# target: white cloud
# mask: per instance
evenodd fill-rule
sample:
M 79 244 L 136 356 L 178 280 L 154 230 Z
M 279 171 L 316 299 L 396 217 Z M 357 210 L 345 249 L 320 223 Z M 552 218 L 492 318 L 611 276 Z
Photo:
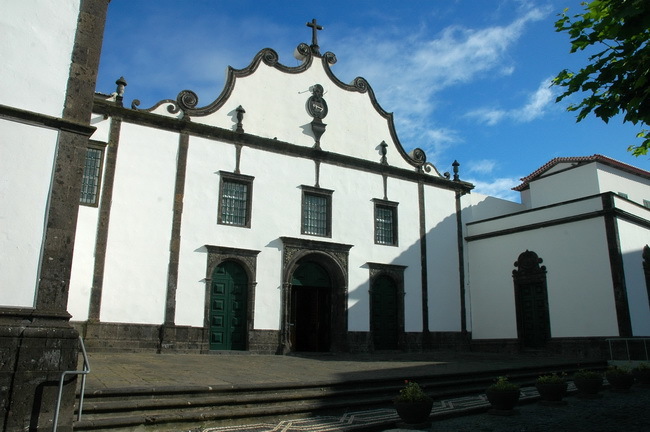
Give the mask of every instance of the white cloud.
M 491 126 L 495 125 L 502 121 L 505 118 L 510 116 L 510 112 L 503 110 L 495 108 L 481 108 L 476 110 L 471 111 L 466 114 L 466 117 L 478 119 L 477 120 L 481 123 Z
M 447 139 L 440 135 L 442 128 L 431 121 L 432 114 L 438 106 L 437 94 L 442 90 L 452 86 L 472 81 L 486 74 L 508 75 L 513 73 L 515 67 L 509 57 L 509 52 L 529 23 L 543 19 L 548 15 L 548 10 L 533 8 L 525 11 L 516 19 L 505 25 L 473 29 L 457 26 L 450 26 L 444 29 L 434 38 L 425 34 L 426 28 L 409 29 L 410 33 L 399 34 L 392 31 L 388 34 L 360 31 L 337 43 L 335 54 L 346 61 L 336 65 L 335 73 L 342 79 L 349 82 L 359 73 L 363 74 L 374 90 L 380 105 L 395 112 L 395 124 L 403 145 L 408 149 L 416 147 L 432 149 L 434 154 L 428 154 L 428 160 L 434 160 L 439 152 L 459 141 L 458 133 L 452 134 L 453 139 Z M 496 109 L 482 114 L 494 124 L 500 121 L 505 114 Z M 370 48 L 359 51 L 358 46 Z
M 556 89 L 551 88 L 552 79 L 548 78 L 541 82 L 537 90 L 530 96 L 526 105 L 520 110 L 521 114 L 515 118 L 520 121 L 527 122 L 543 116 L 548 107 L 554 105 Z
M 493 126 L 507 119 L 518 122 L 528 122 L 541 117 L 547 112 L 549 108 L 555 105 L 555 99 L 557 95 L 557 90 L 551 87 L 551 78 L 546 78 L 541 82 L 536 90 L 528 95 L 526 103 L 522 106 L 506 110 L 498 108 L 481 108 L 470 111 L 465 116 L 476 120 L 489 126 Z
M 462 142 L 462 139 L 459 134 L 458 131 L 446 128 L 427 128 L 424 132 L 427 142 L 420 146 L 425 152 L 427 156 L 427 160 L 437 166 L 441 155 L 449 148 L 458 143 Z M 448 165 L 447 161 L 441 164 L 444 166 Z
M 474 191 L 477 193 L 511 201 L 518 201 L 519 197 L 519 193 L 511 189 L 516 186 L 521 182 L 518 178 L 498 178 L 486 180 L 470 179 L 463 178 L 463 180 L 467 181 L 475 185 Z
M 467 163 L 467 172 L 473 173 L 488 174 L 492 172 L 495 168 L 497 163 L 493 160 L 480 160 L 476 161 L 471 161 Z

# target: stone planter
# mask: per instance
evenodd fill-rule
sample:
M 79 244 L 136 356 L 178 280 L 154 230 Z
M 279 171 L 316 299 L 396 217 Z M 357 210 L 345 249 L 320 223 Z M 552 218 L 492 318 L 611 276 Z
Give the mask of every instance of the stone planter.
M 602 378 L 574 378 L 574 383 L 579 392 L 580 396 L 593 398 L 594 397 L 598 397 L 598 394 L 602 388 L 603 382 Z
M 537 383 L 536 387 L 540 395 L 542 401 L 547 402 L 561 402 L 566 394 L 568 385 L 565 381 L 560 383 Z
M 643 387 L 650 387 L 650 369 L 645 368 L 643 369 L 634 369 L 633 371 L 633 375 L 638 384 Z
M 607 372 L 606 374 L 606 378 L 610 385 L 611 390 L 615 391 L 624 392 L 629 391 L 634 382 L 634 376 L 629 372 L 617 372 L 613 373 Z
M 494 410 L 501 411 L 512 411 L 516 405 L 519 399 L 520 395 L 520 389 L 512 390 L 501 390 L 487 389 L 486 394 L 487 398 L 491 405 Z
M 398 415 L 403 422 L 409 424 L 420 424 L 428 422 L 431 412 L 433 404 L 433 400 L 431 399 L 415 402 L 395 402 L 394 405 Z

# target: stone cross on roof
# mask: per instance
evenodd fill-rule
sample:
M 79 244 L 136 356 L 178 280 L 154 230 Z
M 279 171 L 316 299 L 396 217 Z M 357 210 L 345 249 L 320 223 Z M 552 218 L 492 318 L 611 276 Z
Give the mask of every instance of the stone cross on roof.
M 315 18 L 310 22 L 306 23 L 307 26 L 312 28 L 312 41 L 311 48 L 313 53 L 317 55 L 320 55 L 319 46 L 318 44 L 317 33 L 318 30 L 323 30 L 322 26 L 317 24 L 317 20 Z

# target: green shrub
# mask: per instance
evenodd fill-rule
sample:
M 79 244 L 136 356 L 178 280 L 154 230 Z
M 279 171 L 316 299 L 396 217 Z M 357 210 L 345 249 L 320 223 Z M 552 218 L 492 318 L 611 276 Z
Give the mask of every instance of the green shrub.
M 631 374 L 631 370 L 629 368 L 616 366 L 609 366 L 606 372 L 607 377 L 608 376 L 614 376 L 627 375 Z
M 405 387 L 401 389 L 399 395 L 395 399 L 396 402 L 417 402 L 426 401 L 431 399 L 422 389 L 418 383 L 411 381 L 405 380 Z
M 639 371 L 646 371 L 650 372 L 650 363 L 640 362 L 634 369 L 634 370 Z
M 539 384 L 560 384 L 565 383 L 566 379 L 566 373 L 562 372 L 563 373 L 554 373 L 542 375 L 537 378 L 536 383 Z
M 505 391 L 510 391 L 520 389 L 518 385 L 511 382 L 509 380 L 506 376 L 499 376 L 493 384 L 488 387 L 488 390 Z
M 587 370 L 581 369 L 583 370 L 580 370 L 574 374 L 574 380 L 577 379 L 602 379 L 602 374 L 598 372 L 591 370 Z

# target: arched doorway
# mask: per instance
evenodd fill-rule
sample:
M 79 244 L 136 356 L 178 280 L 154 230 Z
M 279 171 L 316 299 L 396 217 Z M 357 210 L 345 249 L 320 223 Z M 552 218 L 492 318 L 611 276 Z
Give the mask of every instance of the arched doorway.
M 210 350 L 245 350 L 247 338 L 247 323 L 248 277 L 243 267 L 234 261 L 225 261 L 216 267 L 212 273 L 210 298 L 209 319 L 210 327 L 209 332 Z
M 521 345 L 526 348 L 540 348 L 545 346 L 551 336 L 546 275 L 546 267 L 539 265 L 544 261 L 534 252 L 527 250 L 520 254 L 515 265 L 518 269 L 512 272 L 514 281 L 518 337 Z
M 278 351 L 284 353 L 305 349 L 305 345 L 296 347 L 294 342 L 302 343 L 296 337 L 295 319 L 302 313 L 302 308 L 306 308 L 309 301 L 319 303 L 318 318 L 320 335 L 316 347 L 312 346 L 307 348 L 321 351 L 344 352 L 348 350 L 347 288 L 348 262 L 349 250 L 353 246 L 349 245 L 286 237 L 281 237 L 283 249 L 282 321 Z M 325 289 L 325 279 L 327 282 L 329 288 Z M 308 291 L 309 286 L 316 289 Z M 324 317 L 327 312 L 328 318 Z
M 300 264 L 293 274 L 291 285 L 290 328 L 290 342 L 295 351 L 312 352 L 318 352 L 329 351 L 331 338 L 331 280 L 326 270 L 315 261 L 305 261 Z
M 399 333 L 398 294 L 398 289 L 397 285 L 393 279 L 385 275 L 376 277 L 371 287 L 371 318 L 373 345 L 375 350 L 393 350 L 398 348 Z

